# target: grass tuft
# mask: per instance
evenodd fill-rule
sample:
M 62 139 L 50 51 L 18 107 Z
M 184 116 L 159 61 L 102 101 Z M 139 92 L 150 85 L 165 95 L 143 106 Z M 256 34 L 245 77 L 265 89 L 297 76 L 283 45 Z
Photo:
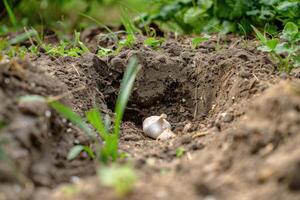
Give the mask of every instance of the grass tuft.
M 129 62 L 128 66 L 124 74 L 123 79 L 121 83 L 120 92 L 117 99 L 115 109 L 116 116 L 114 122 L 114 127 L 112 132 L 109 131 L 107 127 L 108 127 L 105 121 L 102 117 L 101 112 L 96 108 L 89 110 L 86 114 L 86 116 L 88 123 L 70 108 L 64 105 L 57 101 L 53 101 L 48 104 L 53 108 L 65 118 L 69 120 L 76 125 L 82 130 L 93 140 L 95 145 L 99 151 L 94 152 L 90 147 L 86 146 L 77 145 L 72 148 L 69 153 L 68 158 L 73 159 L 77 157 L 83 150 L 92 158 L 98 158 L 101 162 L 106 163 L 112 161 L 116 161 L 119 155 L 118 148 L 120 129 L 121 123 L 128 100 L 132 90 L 135 78 L 139 70 L 140 66 L 138 65 L 137 58 L 133 57 Z M 100 147 L 97 140 L 95 131 L 90 127 L 90 125 L 93 127 L 104 142 Z

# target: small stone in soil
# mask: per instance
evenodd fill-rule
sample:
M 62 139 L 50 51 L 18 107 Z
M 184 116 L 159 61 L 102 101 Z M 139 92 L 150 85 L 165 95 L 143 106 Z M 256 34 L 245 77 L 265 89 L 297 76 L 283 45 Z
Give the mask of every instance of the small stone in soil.
M 221 116 L 221 121 L 225 123 L 229 123 L 229 122 L 233 121 L 233 115 L 229 113 L 222 113 Z
M 242 71 L 238 74 L 243 78 L 249 78 L 251 75 L 251 73 L 247 71 Z

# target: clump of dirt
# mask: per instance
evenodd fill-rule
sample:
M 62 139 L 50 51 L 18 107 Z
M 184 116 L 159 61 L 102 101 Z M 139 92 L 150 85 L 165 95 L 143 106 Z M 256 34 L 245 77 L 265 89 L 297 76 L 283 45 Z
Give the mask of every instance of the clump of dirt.
M 1 186 L 12 184 L 17 184 L 16 187 L 3 187 L 6 193 L 11 194 L 11 199 L 22 198 L 25 194 L 21 192 L 23 186 L 27 190 L 30 185 L 40 186 L 52 186 L 63 181 L 68 181 L 73 174 L 87 174 L 88 165 L 92 164 L 87 161 L 83 162 L 78 160 L 70 163 L 66 161 L 66 156 L 68 151 L 73 145 L 73 141 L 77 138 L 83 142 L 87 142 L 86 138 L 82 138 L 82 133 L 76 128 L 71 125 L 69 125 L 56 115 L 50 111 L 47 104 L 39 102 L 27 103 L 19 103 L 18 98 L 25 95 L 32 95 L 51 96 L 60 95 L 68 91 L 66 85 L 57 79 L 51 77 L 44 72 L 42 68 L 34 66 L 27 62 L 14 60 L 9 63 L 2 64 L 0 68 L 0 98 L 1 102 L 0 111 L 0 119 L 6 126 L 1 130 L 0 135 L 1 142 L 3 141 L 6 153 L 13 161 L 13 168 L 9 162 L 5 162 L 1 160 L 0 171 Z M 66 99 L 64 102 L 69 103 Z M 20 195 L 16 197 L 15 194 Z
M 30 63 L 12 62 L 0 68 L 0 99 L 3 103 L 0 107 L 0 121 L 5 121 L 6 127 L 0 131 L 0 138 L 6 138 L 5 149 L 14 161 L 19 175 L 15 177 L 9 170 L 9 164 L 0 166 L 0 189 L 6 199 L 15 199 L 13 194 L 19 191 L 18 197 L 25 199 L 99 199 L 115 199 L 115 193 L 101 186 L 95 178 L 84 178 L 95 174 L 93 162 L 82 156 L 73 161 L 66 161 L 67 151 L 76 143 L 89 144 L 88 138 L 76 127 L 60 117 L 43 103 L 21 104 L 16 99 L 23 95 L 32 94 L 61 97 L 63 102 L 82 115 L 89 109 L 96 106 L 113 119 L 113 112 L 122 77 L 129 59 L 133 56 L 137 57 L 142 68 L 137 77 L 129 103 L 124 116 L 120 141 L 120 150 L 127 153 L 129 159 L 134 165 L 140 178 L 136 187 L 129 199 L 253 199 L 282 198 L 297 199 L 299 188 L 299 178 L 295 173 L 299 169 L 298 150 L 297 146 L 299 125 L 299 85 L 293 82 L 278 83 L 282 77 L 277 75 L 276 68 L 270 61 L 267 56 L 256 51 L 254 43 L 250 41 L 244 42 L 234 37 L 229 37 L 220 49 L 216 48 L 217 37 L 195 49 L 190 49 L 190 38 L 169 39 L 157 50 L 144 46 L 140 36 L 138 43 L 132 49 L 124 48 L 118 55 L 101 58 L 92 53 L 76 58 L 54 58 L 44 55 L 30 59 Z M 155 141 L 144 136 L 140 127 L 144 117 L 166 113 L 177 136 L 174 140 L 163 142 Z M 60 183 L 64 183 L 82 178 L 74 184 L 76 192 L 68 198 L 65 193 L 65 185 L 56 187 Z M 184 156 L 180 157 L 177 152 L 179 148 L 184 149 Z M 110 41 L 106 41 L 104 45 L 115 45 Z M 287 74 L 284 79 L 296 79 Z

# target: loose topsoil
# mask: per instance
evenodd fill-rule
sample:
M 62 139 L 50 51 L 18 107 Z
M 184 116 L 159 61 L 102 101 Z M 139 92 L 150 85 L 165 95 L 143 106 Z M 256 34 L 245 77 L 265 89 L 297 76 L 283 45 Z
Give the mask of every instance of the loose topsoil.
M 25 61 L 15 60 L 0 63 L 0 120 L 5 124 L 0 133 L 0 137 L 10 161 L 0 161 L 0 200 L 31 199 L 57 200 L 68 199 L 84 200 L 109 199 L 118 199 L 114 191 L 101 185 L 96 176 L 94 163 L 83 154 L 73 161 L 67 161 L 66 155 L 74 144 L 90 144 L 89 140 L 81 130 L 61 117 L 44 103 L 18 102 L 19 97 L 30 94 L 56 97 L 82 115 L 86 111 L 95 106 L 101 108 L 102 113 L 113 118 L 114 104 L 119 91 L 120 82 L 129 59 L 133 56 L 137 57 L 142 68 L 137 77 L 131 97 L 124 116 L 119 150 L 128 154 L 128 159 L 133 165 L 138 176 L 137 184 L 131 193 L 124 199 L 142 200 L 165 199 L 180 200 L 185 199 L 224 200 L 281 199 L 300 200 L 300 72 L 297 68 L 290 74 L 280 73 L 266 55 L 256 50 L 257 45 L 254 41 L 228 35 L 225 39 L 215 37 L 193 50 L 190 46 L 190 38 L 167 39 L 158 50 L 144 46 L 142 42 L 138 42 L 133 48 L 125 48 L 117 55 L 100 58 L 94 52 L 75 58 L 68 57 L 56 58 L 45 55 L 30 57 Z M 144 136 L 141 128 L 144 117 L 166 113 L 177 138 L 167 141 L 157 141 Z M 87 35 L 83 38 L 95 52 L 98 45 L 112 48 L 115 44 L 108 39 L 104 40 L 95 36 Z M 178 156 L 175 151 L 184 148 L 184 156 Z M 72 193 L 65 189 L 72 187 Z M 139 41 L 144 40 L 140 35 Z

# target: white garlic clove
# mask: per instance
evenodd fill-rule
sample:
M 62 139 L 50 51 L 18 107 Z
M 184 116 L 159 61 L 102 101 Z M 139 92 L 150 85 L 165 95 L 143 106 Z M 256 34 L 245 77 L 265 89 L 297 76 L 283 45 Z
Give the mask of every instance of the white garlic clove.
M 158 136 L 157 140 L 163 141 L 175 138 L 176 136 L 176 134 L 169 129 L 166 129 Z
M 166 129 L 171 129 L 171 125 L 170 124 L 166 119 L 167 116 L 164 114 L 160 115 L 162 116 L 153 116 L 146 118 L 143 122 L 143 131 L 145 135 L 154 139 L 157 139 L 162 132 Z

